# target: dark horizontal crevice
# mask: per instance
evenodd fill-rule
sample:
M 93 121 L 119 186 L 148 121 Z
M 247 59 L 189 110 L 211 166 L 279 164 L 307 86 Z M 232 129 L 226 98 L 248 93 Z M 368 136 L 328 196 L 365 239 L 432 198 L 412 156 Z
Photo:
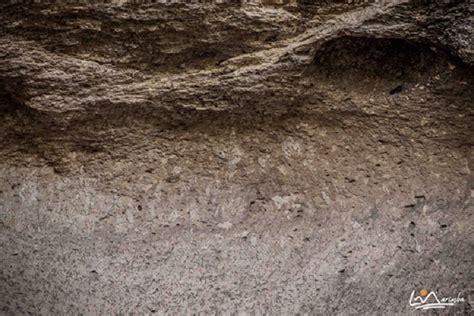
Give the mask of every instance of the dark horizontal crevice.
M 449 67 L 449 63 L 460 63 L 441 48 L 425 43 L 396 38 L 351 37 L 347 36 L 334 39 L 324 44 L 318 51 L 314 58 L 312 70 L 329 78 L 350 77 L 363 77 L 369 79 L 398 80 L 398 79 L 415 80 L 422 76 L 428 76 Z

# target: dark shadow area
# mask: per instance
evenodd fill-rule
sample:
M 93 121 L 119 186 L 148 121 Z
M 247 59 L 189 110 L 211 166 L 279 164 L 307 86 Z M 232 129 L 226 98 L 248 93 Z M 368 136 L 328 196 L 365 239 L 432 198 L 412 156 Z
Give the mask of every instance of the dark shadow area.
M 26 106 L 14 97 L 14 94 L 9 91 L 4 83 L 5 82 L 0 81 L 0 115 L 15 112 L 19 110 L 26 110 Z
M 412 83 L 421 81 L 435 75 L 441 74 L 455 67 L 459 62 L 440 48 L 434 47 L 424 43 L 394 38 L 343 37 L 334 39 L 322 45 L 315 56 L 312 64 L 306 73 L 333 82 L 337 82 L 338 85 L 349 85 L 357 90 L 361 86 L 387 85 L 395 87 L 401 83 Z

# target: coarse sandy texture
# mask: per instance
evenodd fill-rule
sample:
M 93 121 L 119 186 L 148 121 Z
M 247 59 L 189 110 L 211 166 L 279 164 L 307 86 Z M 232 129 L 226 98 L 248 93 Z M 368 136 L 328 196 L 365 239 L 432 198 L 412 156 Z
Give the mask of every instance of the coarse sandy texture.
M 473 140 L 474 60 L 473 6 L 466 0 L 449 3 L 392 1 L 348 5 L 341 1 L 290 1 L 241 4 L 237 1 L 163 4 L 150 1 L 116 1 L 26 4 L 20 1 L 0 5 L 0 262 L 0 314 L 179 314 L 188 313 L 217 314 L 238 312 L 252 314 L 418 314 L 408 303 L 411 293 L 423 287 L 437 292 L 438 297 L 464 297 L 466 302 L 424 314 L 470 314 L 474 298 Z

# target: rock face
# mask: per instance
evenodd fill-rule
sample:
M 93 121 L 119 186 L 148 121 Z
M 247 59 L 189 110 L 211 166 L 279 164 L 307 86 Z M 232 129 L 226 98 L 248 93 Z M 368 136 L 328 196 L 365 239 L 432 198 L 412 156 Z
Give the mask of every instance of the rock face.
M 224 313 L 229 312 L 272 314 L 407 314 L 415 310 L 408 303 L 411 291 L 426 287 L 443 297 L 465 296 L 466 302 L 447 307 L 446 312 L 470 313 L 473 294 L 474 226 L 472 199 L 474 195 L 473 162 L 474 39 L 473 8 L 469 1 L 445 3 L 393 1 L 348 4 L 343 1 L 231 1 L 165 4 L 160 1 L 43 2 L 31 4 L 15 1 L 0 5 L 0 308 L 2 314 Z

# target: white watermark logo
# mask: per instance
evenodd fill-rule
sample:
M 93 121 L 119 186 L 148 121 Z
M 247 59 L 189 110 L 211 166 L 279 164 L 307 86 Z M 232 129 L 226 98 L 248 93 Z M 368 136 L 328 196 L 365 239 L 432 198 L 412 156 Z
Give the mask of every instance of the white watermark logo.
M 431 309 L 443 309 L 449 306 L 453 306 L 456 304 L 465 302 L 465 299 L 462 297 L 460 292 L 457 297 L 442 297 L 440 300 L 434 291 L 429 291 L 424 288 L 419 291 L 419 296 L 413 290 L 410 297 L 409 304 L 416 309 L 420 309 L 424 310 Z

